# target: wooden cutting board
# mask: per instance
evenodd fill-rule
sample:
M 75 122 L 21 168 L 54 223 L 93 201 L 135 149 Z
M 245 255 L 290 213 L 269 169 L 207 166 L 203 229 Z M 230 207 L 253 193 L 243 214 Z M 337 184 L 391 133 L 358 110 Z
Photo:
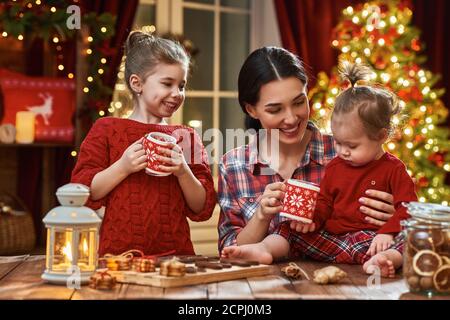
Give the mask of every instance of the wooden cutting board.
M 163 276 L 159 274 L 159 267 L 156 272 L 145 273 L 141 273 L 133 271 L 108 271 L 111 275 L 115 276 L 118 282 L 135 284 L 167 288 L 184 286 L 231 280 L 232 280 L 250 277 L 263 276 L 271 273 L 271 267 L 268 265 L 261 265 L 245 267 L 235 266 L 234 265 L 230 268 L 218 270 L 208 269 L 204 272 L 188 273 L 181 277 L 173 277 Z

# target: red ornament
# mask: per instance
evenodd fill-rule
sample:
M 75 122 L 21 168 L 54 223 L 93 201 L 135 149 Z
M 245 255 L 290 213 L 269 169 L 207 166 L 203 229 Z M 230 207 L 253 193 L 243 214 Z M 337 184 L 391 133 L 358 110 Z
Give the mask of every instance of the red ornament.
M 385 4 L 383 4 L 379 6 L 380 8 L 381 13 L 385 13 L 389 11 L 389 9 L 387 5 Z
M 411 51 L 407 49 L 402 49 L 402 52 L 404 56 L 409 56 L 411 53 Z
M 392 37 L 386 36 L 384 38 L 386 47 L 387 46 L 389 46 L 393 45 L 394 42 Z
M 356 38 L 360 38 L 363 34 L 363 29 L 360 27 L 356 28 L 354 28 L 352 33 L 352 37 Z
M 398 9 L 402 11 L 404 11 L 404 9 L 409 8 L 411 9 L 412 7 L 412 5 L 410 0 L 401 0 L 398 5 Z
M 402 89 L 398 91 L 397 94 L 403 101 L 408 102 L 410 101 L 410 96 L 406 90 Z
M 422 188 L 423 187 L 427 187 L 429 185 L 429 181 L 426 177 L 422 177 L 417 180 L 417 185 Z
M 425 139 L 425 137 L 421 135 L 416 135 L 418 136 L 415 136 L 414 140 L 419 143 L 424 141 Z
M 439 167 L 441 167 L 443 166 L 445 162 L 445 158 L 444 153 L 438 152 L 437 152 L 429 155 L 428 160 L 432 162 Z
M 382 35 L 378 29 L 374 29 L 371 33 L 372 40 L 374 41 L 378 41 L 382 36 Z
M 421 102 L 423 101 L 423 95 L 416 86 L 412 86 L 414 87 L 411 87 L 410 94 L 411 99 L 414 100 Z
M 417 39 L 415 38 L 411 40 L 411 48 L 415 51 L 420 51 L 421 47 L 420 41 Z
M 418 72 L 420 69 L 418 65 L 417 64 L 413 64 L 411 67 L 411 69 L 415 71 L 416 72 Z
M 380 70 L 381 69 L 385 69 L 387 64 L 384 57 L 380 55 L 376 58 L 375 65 L 375 67 Z
M 329 85 L 332 86 L 336 86 L 339 82 L 339 80 L 335 74 L 334 74 L 330 77 L 329 81 Z
M 343 28 L 348 29 L 352 28 L 354 26 L 354 22 L 353 24 L 352 20 L 344 20 L 342 23 Z

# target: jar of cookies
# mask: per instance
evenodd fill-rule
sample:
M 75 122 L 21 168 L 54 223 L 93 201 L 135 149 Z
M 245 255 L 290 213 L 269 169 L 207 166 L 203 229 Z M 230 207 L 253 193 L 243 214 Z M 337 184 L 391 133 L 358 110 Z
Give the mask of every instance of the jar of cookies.
M 405 240 L 403 273 L 410 291 L 424 294 L 430 296 L 439 294 L 450 295 L 450 207 L 435 204 L 431 204 L 416 202 L 405 204 L 412 218 L 402 222 L 405 234 Z

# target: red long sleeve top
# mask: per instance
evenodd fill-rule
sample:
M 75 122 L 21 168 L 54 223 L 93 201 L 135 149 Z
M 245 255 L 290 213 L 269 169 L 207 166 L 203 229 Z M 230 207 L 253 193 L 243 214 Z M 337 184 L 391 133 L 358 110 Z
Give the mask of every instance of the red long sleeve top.
M 327 231 L 333 234 L 341 234 L 361 230 L 376 230 L 378 234 L 394 234 L 401 231 L 400 221 L 409 217 L 406 209 L 401 202 L 417 201 L 414 184 L 407 172 L 403 162 L 390 153 L 385 153 L 381 158 L 360 167 L 353 167 L 338 157 L 334 159 L 327 165 L 324 176 L 320 185 L 320 193 L 317 200 L 314 219 L 318 229 L 322 227 Z M 378 227 L 365 221 L 366 215 L 359 210 L 362 204 L 358 201 L 361 197 L 367 197 L 364 192 L 369 189 L 373 189 L 391 193 L 394 198 L 395 213 L 382 227 Z
M 216 195 L 206 153 L 199 137 L 192 128 L 182 126 L 147 124 L 127 119 L 113 118 L 109 117 L 97 120 L 82 143 L 78 159 L 72 174 L 72 182 L 80 183 L 90 186 L 95 175 L 108 167 L 119 159 L 128 146 L 150 132 L 156 131 L 173 135 L 181 141 L 179 145 L 183 148 L 186 160 L 193 173 L 206 190 L 206 200 L 203 210 L 199 213 L 195 213 L 188 207 L 177 179 L 174 175 L 159 177 L 147 175 L 144 170 L 131 174 L 117 185 L 108 195 L 101 199 L 96 201 L 89 199 L 86 205 L 96 210 L 105 205 L 105 212 L 100 231 L 99 256 L 107 253 L 118 254 L 131 249 L 140 249 L 147 255 L 160 253 L 175 250 L 175 254 L 194 254 L 187 217 L 193 221 L 201 221 L 208 220 L 211 216 L 216 203 Z M 190 148 L 191 159 L 186 158 L 186 148 Z

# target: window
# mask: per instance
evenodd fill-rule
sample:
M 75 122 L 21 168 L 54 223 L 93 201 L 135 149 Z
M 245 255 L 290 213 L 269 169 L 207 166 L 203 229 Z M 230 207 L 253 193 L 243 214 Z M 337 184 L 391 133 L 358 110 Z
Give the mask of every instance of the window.
M 172 33 L 179 34 L 192 41 L 199 51 L 194 58 L 186 94 L 186 100 L 183 106 L 169 121 L 173 123 L 182 123 L 196 128 L 201 135 L 207 130 L 213 128 L 219 129 L 225 138 L 226 129 L 244 128 L 244 115 L 241 110 L 237 98 L 237 79 L 239 70 L 243 62 L 249 53 L 251 40 L 254 42 L 255 34 L 251 35 L 251 28 L 256 29 L 252 23 L 252 15 L 256 12 L 255 7 L 263 3 L 271 3 L 271 0 L 141 0 L 135 18 L 134 27 L 153 26 L 158 34 Z M 119 73 L 113 100 L 109 111 L 118 116 L 127 116 L 131 111 L 130 95 L 127 90 L 124 81 L 123 66 Z M 211 160 L 214 176 L 217 176 L 217 165 L 221 155 L 228 151 L 232 145 L 223 140 L 223 144 L 217 139 L 205 133 L 204 137 L 204 144 L 215 151 Z
M 237 100 L 237 76 L 242 63 L 248 55 L 250 48 L 250 25 L 251 13 L 249 0 L 192 0 L 190 1 L 176 1 L 179 7 L 175 7 L 174 10 L 182 11 L 182 20 L 173 26 L 188 39 L 192 40 L 199 50 L 193 61 L 192 74 L 188 85 L 187 98 L 177 121 L 197 128 L 201 123 L 200 133 L 204 133 L 211 128 L 219 129 L 225 138 L 225 129 L 243 128 L 244 122 L 244 117 Z M 206 133 L 203 137 L 205 146 L 213 144 L 214 148 L 208 148 L 214 150 L 211 161 L 215 177 L 217 174 L 217 164 L 221 156 L 227 151 L 225 140 L 222 145 L 219 138 Z

